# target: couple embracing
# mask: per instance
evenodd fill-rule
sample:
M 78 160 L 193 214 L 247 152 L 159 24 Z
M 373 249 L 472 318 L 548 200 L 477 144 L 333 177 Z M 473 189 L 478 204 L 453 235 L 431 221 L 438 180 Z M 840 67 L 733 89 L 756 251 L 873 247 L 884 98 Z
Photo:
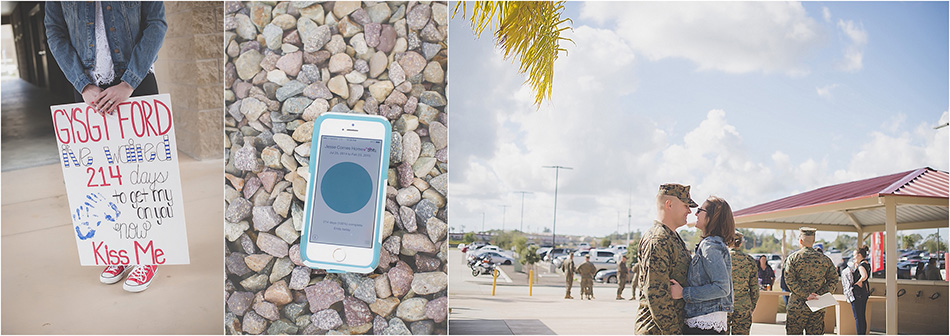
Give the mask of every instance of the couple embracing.
M 657 218 L 641 240 L 639 246 L 641 264 L 640 283 L 641 294 L 635 327 L 636 334 L 727 334 L 729 325 L 728 316 L 733 310 L 733 289 L 731 260 L 728 245 L 734 241 L 735 227 L 732 211 L 728 203 L 719 197 L 711 196 L 700 206 L 689 197 L 689 186 L 675 184 L 662 184 L 656 196 Z M 696 227 L 702 231 L 702 240 L 695 250 L 695 255 L 691 257 L 686 244 L 675 230 L 687 223 L 687 217 L 694 211 L 696 216 Z

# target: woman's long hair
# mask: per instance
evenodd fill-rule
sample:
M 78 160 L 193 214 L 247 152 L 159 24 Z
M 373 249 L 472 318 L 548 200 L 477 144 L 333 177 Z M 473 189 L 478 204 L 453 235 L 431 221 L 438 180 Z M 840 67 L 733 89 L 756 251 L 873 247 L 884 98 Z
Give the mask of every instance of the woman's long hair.
M 722 238 L 724 242 L 730 242 L 734 241 L 735 228 L 735 224 L 732 210 L 728 203 L 724 200 L 716 196 L 710 196 L 702 205 L 703 209 L 707 212 L 707 218 L 708 222 L 701 237 L 705 238 L 711 236 L 718 236 Z

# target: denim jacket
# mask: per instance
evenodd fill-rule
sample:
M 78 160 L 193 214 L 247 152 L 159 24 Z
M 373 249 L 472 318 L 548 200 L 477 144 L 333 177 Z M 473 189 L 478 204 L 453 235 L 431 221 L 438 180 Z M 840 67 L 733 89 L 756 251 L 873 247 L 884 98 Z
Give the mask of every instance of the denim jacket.
M 687 283 L 683 289 L 683 298 L 685 302 L 685 312 L 687 318 L 699 316 L 718 311 L 733 312 L 733 292 L 731 270 L 731 257 L 728 249 L 720 236 L 710 236 L 701 241 L 690 263 L 687 278 Z
M 167 27 L 164 17 L 164 7 L 163 2 L 144 1 L 140 2 L 102 1 L 103 20 L 116 75 L 136 89 L 155 61 L 164 38 Z M 96 7 L 94 1 L 57 1 L 46 3 L 45 29 L 50 50 L 67 78 L 77 91 L 81 92 L 86 85 L 94 83 L 83 70 L 95 67 L 95 23 Z

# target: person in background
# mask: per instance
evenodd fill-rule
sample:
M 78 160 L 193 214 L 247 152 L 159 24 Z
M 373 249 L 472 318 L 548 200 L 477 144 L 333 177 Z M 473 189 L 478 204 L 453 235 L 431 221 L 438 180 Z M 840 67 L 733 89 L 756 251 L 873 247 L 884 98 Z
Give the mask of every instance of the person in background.
M 774 271 L 768 263 L 765 255 L 759 256 L 758 265 L 756 269 L 758 281 L 760 288 L 766 290 L 770 290 L 774 283 L 775 277 Z
M 167 30 L 163 1 L 57 1 L 47 3 L 44 20 L 48 45 L 53 56 L 69 82 L 73 85 L 75 102 L 84 102 L 104 114 L 113 114 L 119 106 L 131 97 L 159 94 L 157 82 L 151 69 L 156 60 Z M 123 287 L 126 291 L 139 292 L 147 289 L 157 269 L 157 265 L 113 265 L 106 268 L 100 273 L 100 282 L 108 284 L 118 283 L 131 268 Z
M 617 271 L 618 287 L 616 300 L 623 300 L 622 293 L 630 276 L 629 271 L 627 264 L 627 256 L 623 255 L 617 267 Z
M 926 267 L 924 271 L 926 280 L 942 280 L 939 269 L 938 264 L 938 259 L 934 256 L 929 259 Z
M 590 256 L 589 254 L 585 256 L 585 262 L 578 266 L 576 271 L 581 277 L 581 297 L 582 301 L 585 297 L 589 300 L 594 300 L 593 291 L 593 278 L 597 271 L 597 269 L 590 261 Z
M 817 335 L 824 334 L 824 310 L 813 311 L 806 305 L 806 301 L 817 300 L 819 296 L 834 291 L 838 280 L 837 271 L 830 259 L 813 248 L 816 232 L 815 228 L 801 227 L 799 238 L 800 249 L 790 254 L 787 258 L 784 275 L 791 294 L 786 308 L 787 312 L 786 331 L 788 335 L 800 335 L 803 331 L 810 335 Z
M 735 238 L 730 249 L 730 256 L 732 260 L 732 277 L 734 293 L 734 307 L 733 312 L 728 315 L 730 335 L 749 335 L 752 322 L 752 313 L 755 309 L 760 293 L 757 277 L 757 268 L 755 259 L 742 251 L 743 237 L 742 233 L 737 230 L 735 233 Z
M 852 310 L 855 321 L 856 331 L 857 335 L 864 335 L 867 331 L 866 308 L 869 295 L 868 279 L 870 275 L 871 267 L 867 260 L 868 248 L 866 246 L 855 250 L 851 261 L 851 265 L 842 271 L 842 278 L 843 292 L 847 301 L 851 303 Z
M 571 292 L 574 279 L 575 268 L 573 261 L 573 253 L 568 253 L 567 257 L 563 263 L 561 264 L 561 268 L 565 275 L 565 284 L 566 288 L 565 299 L 573 299 Z

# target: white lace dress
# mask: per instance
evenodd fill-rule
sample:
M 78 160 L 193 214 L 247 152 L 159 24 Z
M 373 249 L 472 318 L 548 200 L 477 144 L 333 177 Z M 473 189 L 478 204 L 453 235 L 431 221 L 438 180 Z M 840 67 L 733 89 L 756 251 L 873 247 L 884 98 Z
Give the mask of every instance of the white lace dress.
M 688 327 L 708 330 L 712 329 L 718 332 L 723 332 L 727 330 L 728 324 L 728 313 L 724 311 L 715 312 L 690 318 L 686 319 L 685 323 Z
M 114 67 L 110 53 L 110 48 L 107 37 L 105 27 L 101 3 L 100 1 L 96 1 L 95 34 L 95 46 L 96 50 L 95 63 L 94 68 L 85 70 L 96 86 L 104 86 L 113 82 L 115 77 Z

